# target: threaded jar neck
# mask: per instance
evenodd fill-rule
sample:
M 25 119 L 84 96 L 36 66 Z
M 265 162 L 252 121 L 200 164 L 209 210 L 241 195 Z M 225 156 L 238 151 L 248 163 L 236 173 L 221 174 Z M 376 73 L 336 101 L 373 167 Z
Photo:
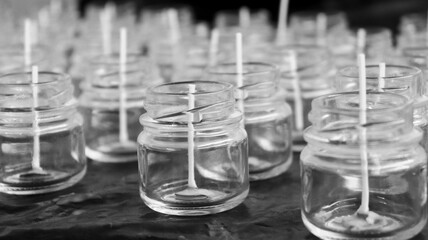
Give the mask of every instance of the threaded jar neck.
M 387 65 L 384 79 L 385 85 L 382 90 L 385 91 L 399 94 L 410 98 L 416 101 L 423 97 L 425 92 L 425 83 L 423 79 L 421 70 L 415 67 L 396 65 Z M 349 66 L 339 70 L 335 78 L 334 87 L 338 92 L 349 91 L 356 91 L 359 87 L 359 70 L 357 66 Z M 379 65 L 367 65 L 366 69 L 367 89 L 377 91 L 379 84 Z
M 360 109 L 359 108 L 359 96 L 358 92 L 345 92 L 319 97 L 313 100 L 312 105 L 312 110 L 309 115 L 309 119 L 313 125 L 305 131 L 305 139 L 309 142 L 324 138 L 330 141 L 338 141 L 344 144 L 358 145 L 358 133 Z M 367 122 L 364 126 L 367 130 L 367 135 L 368 143 L 375 142 L 383 142 L 394 141 L 413 130 L 413 114 L 412 101 L 405 97 L 394 93 L 376 92 L 367 92 Z
M 213 122 L 227 119 L 235 113 L 235 103 L 233 87 L 231 84 L 218 82 L 204 81 L 191 81 L 187 82 L 178 82 L 159 85 L 148 88 L 146 99 L 144 106 L 149 117 L 155 121 L 165 123 L 172 123 L 185 124 L 189 121 L 188 112 L 197 115 L 194 119 L 195 122 Z M 194 108 L 189 110 L 189 85 L 195 85 L 195 92 L 192 94 L 194 99 Z M 146 122 L 140 122 L 144 125 Z

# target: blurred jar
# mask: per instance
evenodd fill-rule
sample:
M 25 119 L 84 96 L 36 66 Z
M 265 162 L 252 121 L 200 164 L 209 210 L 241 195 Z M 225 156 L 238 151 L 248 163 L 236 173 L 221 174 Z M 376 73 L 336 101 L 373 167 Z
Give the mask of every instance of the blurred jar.
M 43 46 L 39 45 L 37 46 L 33 46 L 30 56 L 30 62 L 26 63 L 24 50 L 22 45 L 14 44 L 9 44 L 5 45 L 0 45 L 0 74 L 4 74 L 13 73 L 19 72 L 30 71 L 32 65 L 36 65 L 42 70 L 49 71 L 54 69 L 53 65 L 49 61 L 47 57 L 47 49 Z
M 413 114 L 412 104 L 407 97 L 395 94 L 380 92 L 367 92 L 367 124 L 359 126 L 359 92 L 347 92 L 320 97 L 314 100 L 310 118 L 313 125 L 305 130 L 305 138 L 309 145 L 301 152 L 302 200 L 302 216 L 305 226 L 320 239 L 408 239 L 418 234 L 425 226 L 427 214 L 426 207 L 427 192 L 426 181 L 426 155 L 424 150 L 419 144 L 423 134 L 413 126 Z M 359 128 L 364 128 L 367 135 L 368 181 L 369 211 L 367 215 L 356 212 L 362 200 L 361 195 L 363 189 L 360 145 L 361 137 Z
M 428 124 L 427 107 L 426 84 L 423 78 L 421 70 L 415 67 L 395 65 L 387 65 L 385 69 L 385 78 L 383 78 L 385 85 L 382 89 L 379 89 L 379 65 L 368 65 L 366 68 L 366 79 L 367 89 L 371 91 L 381 91 L 399 94 L 407 97 L 413 101 L 413 107 L 414 111 L 413 116 L 413 120 L 414 126 L 419 127 L 423 133 L 423 137 L 421 144 L 428 154 Z M 334 84 L 334 88 L 339 92 L 354 91 L 358 91 L 359 87 L 359 70 L 357 66 L 349 66 L 338 71 Z
M 291 134 L 292 124 L 292 114 L 290 106 L 284 100 L 286 92 L 279 88 L 278 75 L 278 71 L 277 67 L 269 64 L 250 62 L 243 64 L 243 87 L 237 87 L 237 77 L 236 64 L 220 64 L 216 66 L 209 67 L 204 78 L 213 81 L 225 82 L 233 84 L 236 89 L 237 104 L 243 104 L 244 119 L 245 129 L 248 135 L 249 155 L 249 164 L 250 180 L 260 180 L 274 177 L 288 170 L 292 162 L 292 138 Z
M 395 58 L 397 58 L 397 53 L 394 51 L 392 43 L 392 34 L 390 29 L 380 27 L 362 28 L 365 32 L 365 40 L 361 43 L 358 38 L 358 30 L 356 29 L 347 32 L 343 32 L 340 38 L 342 42 L 335 42 L 333 46 L 330 48 L 333 55 L 335 64 L 338 69 L 352 65 L 356 65 L 357 61 L 357 55 L 363 52 L 366 56 L 366 60 L 367 64 L 377 64 L 381 62 L 395 62 Z
M 19 195 L 41 194 L 60 190 L 72 186 L 82 179 L 86 171 L 86 159 L 84 149 L 85 144 L 82 125 L 83 119 L 76 109 L 76 101 L 73 97 L 73 90 L 69 76 L 51 72 L 39 72 L 39 83 L 32 83 L 32 76 L 30 72 L 24 73 L 14 73 L 0 76 L 0 95 L 2 100 L 0 104 L 0 141 L 1 145 L 0 154 L 0 192 Z
M 309 122 L 307 117 L 311 107 L 311 103 L 314 98 L 331 93 L 333 90 L 331 87 L 331 79 L 335 73 L 330 56 L 327 49 L 319 46 L 301 45 L 290 45 L 286 46 L 263 48 L 259 50 L 259 56 L 252 58 L 279 66 L 279 86 L 285 90 L 285 100 L 292 109 L 293 115 L 293 128 L 292 132 L 293 138 L 293 150 L 300 151 L 305 144 L 303 137 L 303 129 L 309 126 Z M 292 66 L 291 58 L 295 58 L 296 66 Z M 298 69 L 293 69 L 295 67 Z
M 421 14 L 417 13 L 411 13 L 413 14 L 408 14 L 401 16 L 400 20 L 399 29 L 399 34 L 397 37 L 397 45 L 399 49 L 410 47 L 424 47 L 428 45 L 427 30 L 427 17 L 426 13 Z
M 348 30 L 348 24 L 345 13 L 341 12 L 327 12 L 303 11 L 291 14 L 290 21 L 290 29 L 293 33 L 294 40 L 293 41 L 294 43 L 312 45 L 319 45 L 323 46 L 330 45 L 330 40 L 335 40 L 341 35 Z
M 150 64 L 145 65 L 143 61 L 135 56 L 129 56 L 127 68 L 123 85 L 121 87 L 121 74 L 118 70 L 118 57 L 108 58 L 97 62 L 93 69 L 94 75 L 81 84 L 83 92 L 79 98 L 80 108 L 85 121 L 85 135 L 87 144 L 86 151 L 87 156 L 93 160 L 105 162 L 120 162 L 135 161 L 137 158 L 136 154 L 137 148 L 137 135 L 143 129 L 138 121 L 139 116 L 145 112 L 143 105 L 145 98 L 146 90 L 149 86 L 161 83 L 162 81 L 154 70 Z M 126 108 L 126 124 L 127 140 L 121 139 L 120 134 L 125 134 L 120 132 L 120 113 L 121 107 Z M 121 98 L 124 99 L 121 106 Z
M 246 132 L 241 126 L 242 114 L 235 110 L 235 103 L 233 86 L 225 83 L 202 81 L 192 82 L 179 82 L 160 85 L 153 87 L 148 90 L 145 106 L 147 113 L 141 116 L 140 121 L 144 128 L 138 138 L 139 148 L 138 154 L 140 175 L 141 179 L 140 194 L 145 204 L 154 210 L 162 213 L 174 215 L 204 215 L 227 211 L 243 202 L 249 191 L 248 168 L 248 149 Z M 190 94 L 194 97 L 194 109 L 188 104 L 192 101 Z M 189 84 L 195 87 L 195 92 L 191 93 Z M 195 156 L 192 161 L 190 155 Z

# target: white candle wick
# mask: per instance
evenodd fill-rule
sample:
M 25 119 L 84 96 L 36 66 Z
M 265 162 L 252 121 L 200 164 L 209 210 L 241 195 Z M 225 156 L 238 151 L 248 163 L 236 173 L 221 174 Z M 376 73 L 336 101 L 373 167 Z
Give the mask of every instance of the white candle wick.
M 236 78 L 236 82 L 238 97 L 238 107 L 244 117 L 244 110 L 245 112 L 244 106 L 244 102 L 242 89 L 243 85 L 243 61 L 242 40 L 242 34 L 240 33 L 236 33 L 236 71 L 237 73 Z M 244 120 L 241 122 L 244 123 Z
M 365 29 L 360 28 L 357 32 L 357 52 L 358 54 L 363 53 L 366 46 L 366 36 L 367 34 Z
M 296 130 L 301 131 L 302 131 L 304 127 L 303 108 L 303 102 L 299 80 L 297 62 L 297 57 L 295 51 L 291 50 L 289 52 L 289 57 L 290 75 L 292 79 L 293 92 L 294 104 L 294 110 L 295 126 Z
M 378 91 L 382 92 L 385 87 L 386 68 L 386 64 L 383 62 L 381 63 L 379 63 L 379 68 L 378 85 Z
M 24 60 L 25 68 L 29 68 L 32 62 L 31 56 L 32 54 L 32 47 L 31 49 L 32 41 L 31 37 L 32 21 L 29 19 L 25 19 L 24 22 Z
M 317 44 L 322 46 L 326 44 L 327 26 L 327 17 L 325 13 L 319 12 L 316 17 L 317 35 Z
M 359 143 L 360 147 L 361 167 L 361 183 L 362 189 L 361 204 L 357 211 L 358 214 L 368 215 L 369 211 L 369 183 L 368 166 L 367 143 L 367 131 L 364 126 L 367 122 L 367 116 L 366 109 L 367 111 L 366 80 L 366 73 L 365 54 L 358 54 L 359 78 L 359 107 L 360 111 L 359 116 L 359 125 L 360 123 L 359 132 L 359 137 L 360 141 Z
M 287 30 L 287 19 L 289 4 L 289 0 L 281 0 L 280 5 L 280 9 L 277 26 L 276 40 L 276 44 L 279 45 L 285 45 Z
M 124 143 L 128 141 L 129 137 L 127 126 L 127 117 L 126 98 L 125 87 L 127 79 L 126 80 L 127 48 L 127 32 L 126 28 L 120 28 L 120 51 L 119 70 L 119 74 L 120 80 L 119 89 L 120 101 L 119 105 L 120 124 L 119 122 L 120 130 L 120 143 Z
M 217 63 L 217 55 L 219 43 L 219 32 L 216 28 L 211 31 L 210 43 L 209 56 L 209 65 L 212 66 L 216 65 Z
M 247 7 L 244 6 L 239 9 L 239 26 L 244 29 L 249 27 L 250 25 L 251 19 L 251 15 L 249 10 L 248 7 Z
M 32 164 L 33 170 L 41 170 L 40 157 L 40 139 L 38 131 L 39 131 L 38 117 L 38 113 L 36 109 L 37 108 L 39 104 L 38 97 L 38 90 L 39 76 L 38 67 L 33 65 L 31 75 L 32 73 L 32 82 L 33 108 L 33 112 L 34 116 L 32 125 L 34 134 L 33 137 L 33 153 Z
M 195 182 L 194 163 L 195 159 L 194 158 L 194 150 L 195 146 L 194 139 L 195 136 L 193 123 L 194 119 L 193 113 L 188 112 L 188 117 L 188 187 L 191 188 L 197 188 L 196 181 Z M 188 87 L 188 110 L 191 110 L 195 108 L 195 100 L 196 86 L 193 84 L 189 84 Z

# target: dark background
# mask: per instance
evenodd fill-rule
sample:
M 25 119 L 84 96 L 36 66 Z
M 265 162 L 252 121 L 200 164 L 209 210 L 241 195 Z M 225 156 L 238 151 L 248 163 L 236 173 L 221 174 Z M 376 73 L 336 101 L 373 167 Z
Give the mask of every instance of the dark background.
M 340 10 L 346 13 L 351 27 L 357 27 L 380 26 L 388 27 L 396 33 L 399 20 L 401 15 L 416 12 L 426 12 L 428 8 L 428 0 L 290 0 L 290 13 L 307 10 L 328 11 Z M 276 21 L 278 13 L 279 0 L 205 0 L 115 0 L 114 2 L 120 5 L 123 4 L 135 6 L 135 11 L 139 12 L 140 9 L 154 8 L 165 6 L 190 5 L 194 11 L 196 20 L 212 22 L 215 13 L 220 10 L 233 9 L 237 9 L 242 6 L 246 6 L 252 9 L 267 9 L 271 14 L 271 20 Z M 85 7 L 89 5 L 104 5 L 108 0 L 79 0 L 79 7 L 83 16 Z

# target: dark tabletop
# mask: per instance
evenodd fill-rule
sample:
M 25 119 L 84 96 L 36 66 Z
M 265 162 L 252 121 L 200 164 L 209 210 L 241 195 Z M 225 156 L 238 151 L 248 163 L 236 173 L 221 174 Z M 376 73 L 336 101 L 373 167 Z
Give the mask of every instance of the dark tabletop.
M 288 172 L 274 179 L 251 183 L 250 193 L 244 203 L 233 209 L 226 212 L 214 215 L 198 217 L 180 217 L 164 215 L 153 211 L 146 206 L 139 197 L 138 186 L 138 168 L 137 163 L 122 164 L 107 164 L 88 161 L 88 171 L 84 179 L 72 188 L 58 193 L 28 197 L 21 197 L 0 195 L 0 239 L 140 239 L 155 240 L 166 239 L 189 240 L 217 239 L 222 240 L 251 240 L 256 239 L 313 240 L 317 239 L 307 231 L 302 222 L 300 214 L 300 184 L 298 159 L 296 154 L 294 163 Z M 411 240 L 428 240 L 428 228 Z

